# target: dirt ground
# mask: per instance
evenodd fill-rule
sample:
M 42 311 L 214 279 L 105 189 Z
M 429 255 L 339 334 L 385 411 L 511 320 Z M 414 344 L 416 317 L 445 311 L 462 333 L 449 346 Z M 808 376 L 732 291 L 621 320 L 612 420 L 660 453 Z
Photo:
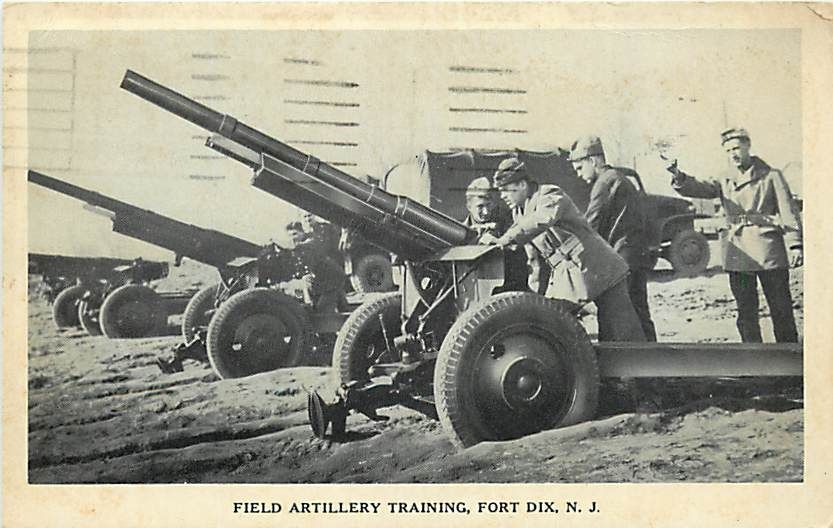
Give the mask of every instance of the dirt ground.
M 218 380 L 208 366 L 188 361 L 183 372 L 172 375 L 160 373 L 153 359 L 179 342 L 173 317 L 170 336 L 141 339 L 110 340 L 86 335 L 81 330 L 56 331 L 46 301 L 32 294 L 29 306 L 29 481 L 35 483 L 308 482 L 700 482 L 801 481 L 803 473 L 803 404 L 801 387 L 793 384 L 743 385 L 730 381 L 666 384 L 656 390 L 659 412 L 640 413 L 613 397 L 598 420 L 509 442 L 481 444 L 463 451 L 452 448 L 438 422 L 406 409 L 385 410 L 388 422 L 371 422 L 360 416 L 348 419 L 349 438 L 341 443 L 313 438 L 307 423 L 306 392 L 314 389 L 333 394 L 329 366 L 306 366 L 232 380 Z M 706 277 L 671 280 L 669 271 L 657 271 L 649 284 L 650 302 L 661 341 L 737 342 L 733 302 L 725 275 L 713 269 Z M 211 271 L 186 261 L 158 289 L 188 288 L 212 281 Z M 803 279 L 800 271 L 793 273 L 792 288 L 799 326 L 803 323 Z M 592 315 L 584 321 L 590 333 L 596 331 Z M 768 316 L 765 301 L 760 314 Z M 764 327 L 771 340 L 771 324 Z

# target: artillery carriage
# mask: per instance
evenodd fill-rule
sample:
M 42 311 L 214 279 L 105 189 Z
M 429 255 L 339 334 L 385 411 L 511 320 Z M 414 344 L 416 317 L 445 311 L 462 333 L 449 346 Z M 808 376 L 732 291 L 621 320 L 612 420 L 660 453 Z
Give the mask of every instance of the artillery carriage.
M 29 273 L 40 275 L 46 286 L 44 294 L 46 298 L 52 305 L 53 321 L 58 328 L 81 326 L 91 335 L 101 335 L 102 331 L 99 319 L 102 303 L 111 293 L 135 291 L 152 281 L 166 277 L 169 270 L 167 263 L 148 261 L 138 258 L 132 260 L 101 257 L 87 257 L 29 253 Z M 109 314 L 107 318 L 108 323 L 120 319 Z M 114 307 L 120 304 L 117 296 L 115 305 L 112 301 L 109 306 Z M 119 330 L 110 324 L 108 331 Z
M 347 412 L 356 411 L 378 421 L 378 408 L 403 404 L 438 417 L 452 441 L 463 447 L 487 440 L 507 439 L 592 418 L 596 411 L 601 378 L 720 376 L 802 376 L 801 346 L 792 344 L 592 343 L 576 316 L 576 306 L 525 291 L 501 291 L 504 283 L 504 254 L 498 247 L 474 245 L 476 234 L 460 222 L 404 196 L 398 196 L 362 182 L 231 117 L 216 111 L 129 70 L 122 81 L 122 88 L 215 134 L 207 141 L 211 147 L 255 169 L 252 185 L 339 225 L 353 228 L 369 241 L 396 255 L 399 291 L 370 297 L 346 319 L 338 334 L 332 359 L 339 395 L 331 404 L 315 393 L 309 395 L 309 416 L 314 434 L 323 437 L 330 426 L 336 435 L 345 429 Z M 264 292 L 259 312 L 267 315 L 273 292 Z

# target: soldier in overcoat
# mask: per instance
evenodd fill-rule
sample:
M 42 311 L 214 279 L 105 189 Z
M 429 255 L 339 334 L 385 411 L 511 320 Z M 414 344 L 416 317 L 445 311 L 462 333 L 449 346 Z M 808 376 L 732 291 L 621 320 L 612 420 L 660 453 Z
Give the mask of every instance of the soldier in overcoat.
M 593 301 L 598 309 L 599 341 L 645 341 L 645 336 L 628 295 L 625 282 L 628 272 L 627 263 L 591 228 L 586 219 L 567 195 L 556 185 L 540 185 L 529 176 L 523 163 L 513 157 L 500 163 L 494 178 L 495 186 L 500 189 L 501 196 L 513 212 L 513 225 L 500 237 L 483 236 L 481 243 L 495 243 L 504 247 L 513 244 L 526 244 L 552 269 L 544 295 L 550 298 L 567 300 L 580 305 Z
M 789 268 L 803 265 L 802 225 L 800 215 L 787 183 L 781 172 L 750 153 L 751 140 L 747 131 L 741 128 L 731 128 L 721 133 L 721 141 L 734 168 L 721 178 L 708 181 L 698 180 L 679 170 L 675 160 L 668 169 L 674 175 L 672 185 L 677 192 L 687 197 L 720 199 L 725 215 L 725 223 L 720 232 L 724 268 L 728 273 L 731 290 L 736 300 L 738 309 L 737 327 L 743 342 L 762 342 L 758 313 L 759 306 L 757 282 L 760 282 L 772 316 L 775 337 L 778 342 L 797 342 L 798 338 L 789 286 Z
M 590 199 L 585 214 L 589 224 L 627 263 L 630 271 L 627 280 L 628 293 L 648 341 L 656 341 L 656 330 L 650 314 L 647 291 L 647 274 L 653 264 L 650 256 L 644 200 L 638 189 L 629 181 L 624 169 L 611 166 L 607 163 L 601 139 L 595 136 L 588 136 L 577 140 L 571 147 L 570 160 L 579 177 L 591 185 Z

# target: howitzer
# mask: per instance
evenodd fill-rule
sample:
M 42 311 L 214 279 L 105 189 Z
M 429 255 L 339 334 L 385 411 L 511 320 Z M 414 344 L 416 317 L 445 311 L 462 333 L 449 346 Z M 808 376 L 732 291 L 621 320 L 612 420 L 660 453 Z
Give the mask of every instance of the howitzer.
M 234 319 L 237 306 L 259 305 L 260 291 L 290 285 L 295 266 L 291 252 L 276 246 L 266 248 L 233 236 L 182 222 L 30 170 L 29 181 L 86 202 L 93 210 L 111 218 L 114 232 L 159 246 L 217 269 L 221 280 L 196 292 L 160 294 L 138 284 L 112 291 L 99 289 L 87 292 L 78 311 L 97 328 L 98 322 L 109 338 L 147 335 L 164 324 L 169 314 L 182 313 L 182 330 L 184 343 L 176 348 L 174 368 L 180 368 L 182 358 L 207 359 L 220 377 L 235 377 L 299 363 L 314 331 L 332 333 L 345 317 L 338 314 L 313 314 L 309 308 L 300 305 L 293 295 L 281 295 L 277 317 L 271 314 L 268 334 L 259 333 L 261 326 Z M 267 338 L 285 345 L 280 352 L 266 357 L 252 350 Z M 226 346 L 229 316 L 235 325 L 235 337 L 241 341 Z M 210 331 L 212 321 L 219 330 Z M 237 322 L 243 325 L 243 331 L 236 327 Z
M 353 411 L 381 421 L 378 408 L 403 404 L 438 417 L 452 441 L 464 446 L 487 440 L 504 440 L 589 419 L 596 413 L 601 377 L 800 376 L 802 372 L 801 346 L 793 344 L 762 345 L 758 344 L 592 343 L 576 317 L 576 306 L 526 291 L 505 291 L 504 257 L 497 246 L 470 246 L 475 234 L 458 222 L 409 199 L 387 193 L 359 181 L 252 128 L 128 70 L 121 86 L 145 99 L 219 135 L 209 140 L 209 146 L 255 169 L 253 185 L 338 224 L 357 228 L 369 241 L 399 255 L 400 291 L 369 298 L 348 317 L 337 336 L 332 361 L 339 388 L 337 400 L 328 404 L 316 393 L 309 395 L 308 410 L 314 434 L 324 436 L 331 423 L 334 435 L 344 431 L 347 413 Z
M 147 261 L 140 258 L 130 260 L 113 258 L 85 257 L 29 253 L 29 273 L 40 275 L 46 286 L 46 299 L 52 304 L 53 320 L 58 328 L 64 328 L 80 325 L 91 335 L 101 334 L 97 313 L 93 313 L 94 305 L 96 310 L 100 302 L 96 303 L 95 299 L 100 298 L 113 289 L 129 284 L 142 284 L 166 277 L 169 271 L 168 264 L 164 262 Z

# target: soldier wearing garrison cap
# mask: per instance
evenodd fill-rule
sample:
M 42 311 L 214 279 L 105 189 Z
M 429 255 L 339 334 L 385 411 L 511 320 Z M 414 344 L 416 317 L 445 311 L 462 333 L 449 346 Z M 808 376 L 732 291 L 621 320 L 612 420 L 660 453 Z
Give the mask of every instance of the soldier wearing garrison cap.
M 606 161 L 605 154 L 601 140 L 595 136 L 586 136 L 575 141 L 571 147 L 570 160 L 578 176 L 591 185 L 590 199 L 585 214 L 590 225 L 627 263 L 630 271 L 627 281 L 628 294 L 639 318 L 646 337 L 649 341 L 656 341 L 656 331 L 650 315 L 647 292 L 647 273 L 652 267 L 647 236 L 647 221 L 642 195 L 627 177 L 628 169 L 610 166 Z
M 549 298 L 564 299 L 582 305 L 593 300 L 598 307 L 599 341 L 645 341 L 645 336 L 627 293 L 625 282 L 628 271 L 627 263 L 594 231 L 572 201 L 559 187 L 552 185 L 540 185 L 529 176 L 523 163 L 511 157 L 501 163 L 494 177 L 495 185 L 500 190 L 501 196 L 513 212 L 513 224 L 501 237 L 481 238 L 481 243 L 495 243 L 505 247 L 511 244 L 524 244 L 528 252 L 536 254 L 549 267 L 550 275 L 544 291 L 538 290 Z
M 750 155 L 751 139 L 744 128 L 731 128 L 721 133 L 721 142 L 733 167 L 722 177 L 711 180 L 698 180 L 679 170 L 675 160 L 667 169 L 674 175 L 672 185 L 682 195 L 697 198 L 720 198 L 727 221 L 720 232 L 724 269 L 728 272 L 730 285 L 738 307 L 737 326 L 743 342 L 762 342 L 758 313 L 759 306 L 757 282 L 760 282 L 772 315 L 775 337 L 778 342 L 797 342 L 798 338 L 789 286 L 789 268 L 801 266 L 803 262 L 801 218 L 786 181 L 780 171 L 771 167 L 760 158 Z
M 466 188 L 465 195 L 468 214 L 463 223 L 474 230 L 481 236 L 488 234 L 495 237 L 502 236 L 512 223 L 511 211 L 500 201 L 497 190 L 488 177 L 480 177 L 473 180 Z M 515 249 L 507 249 L 505 262 L 506 276 L 505 290 L 526 290 L 527 270 L 526 258 L 522 251 Z

